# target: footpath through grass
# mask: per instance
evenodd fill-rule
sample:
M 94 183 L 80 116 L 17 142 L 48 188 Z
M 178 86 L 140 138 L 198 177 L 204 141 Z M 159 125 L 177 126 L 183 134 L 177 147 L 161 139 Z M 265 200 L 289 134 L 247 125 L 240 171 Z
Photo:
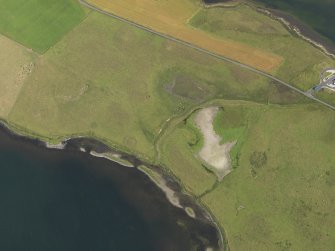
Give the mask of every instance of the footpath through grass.
M 43 53 L 61 39 L 64 35 L 76 25 L 85 17 L 85 13 L 78 1 L 74 0 L 0 0 L 0 32 L 10 38 L 39 53 Z

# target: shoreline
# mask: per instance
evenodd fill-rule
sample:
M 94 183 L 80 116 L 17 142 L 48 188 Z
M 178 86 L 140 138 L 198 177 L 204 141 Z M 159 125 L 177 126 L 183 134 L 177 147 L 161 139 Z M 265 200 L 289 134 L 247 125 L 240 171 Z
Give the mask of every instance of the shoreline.
M 333 45 L 329 42 L 325 41 L 325 38 L 320 34 L 319 34 L 310 27 L 308 25 L 304 24 L 291 15 L 277 10 L 269 9 L 255 5 L 256 11 L 260 12 L 281 23 L 294 35 L 300 38 L 309 43 L 315 47 L 319 49 L 328 56 L 329 56 L 335 59 L 335 45 Z
M 271 9 L 261 5 L 254 2 L 237 0 L 233 0 L 219 3 L 215 3 L 211 4 L 206 2 L 205 0 L 201 0 L 202 5 L 206 8 L 233 8 L 241 4 L 245 4 L 252 8 L 258 12 L 263 14 L 279 22 L 293 35 L 304 40 L 320 50 L 328 56 L 335 59 L 335 42 L 327 41 L 325 37 L 318 33 L 306 24 L 301 21 L 292 15 L 279 10 Z
M 54 151 L 64 151 L 68 150 L 85 152 L 96 158 L 103 158 L 116 163 L 123 167 L 132 168 L 136 168 L 136 170 L 148 176 L 151 181 L 161 190 L 162 190 L 168 200 L 172 205 L 185 211 L 187 216 L 216 228 L 218 245 L 219 250 L 229 250 L 228 242 L 224 235 L 224 231 L 217 222 L 208 207 L 207 207 L 198 201 L 195 196 L 187 192 L 180 180 L 167 169 L 164 167 L 160 167 L 141 160 L 137 156 L 123 152 L 115 147 L 111 147 L 98 139 L 93 137 L 77 136 L 79 137 L 66 138 L 59 143 L 55 144 L 32 134 L 26 134 L 19 129 L 2 119 L 0 119 L 0 130 L 1 130 L 8 134 L 16 140 L 20 140 L 34 144 L 39 147 L 45 148 Z M 157 179 L 157 174 L 160 177 L 162 185 Z M 151 171 L 146 171 L 143 166 L 147 169 Z

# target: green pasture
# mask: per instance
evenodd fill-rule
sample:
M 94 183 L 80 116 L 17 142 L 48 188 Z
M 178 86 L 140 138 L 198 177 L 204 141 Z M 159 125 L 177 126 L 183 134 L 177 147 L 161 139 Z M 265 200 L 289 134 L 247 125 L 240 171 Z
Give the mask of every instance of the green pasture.
M 19 93 L 6 113 L 10 125 L 21 131 L 54 142 L 72 136 L 91 136 L 119 149 L 161 166 L 174 173 L 186 190 L 198 196 L 208 192 L 201 200 L 206 204 L 220 224 L 226 231 L 231 250 L 331 250 L 334 245 L 334 203 L 335 178 L 334 137 L 335 116 L 333 112 L 272 81 L 239 67 L 213 58 L 207 55 L 133 27 L 98 13 L 90 12 L 86 18 L 43 55 L 34 58 L 34 67 L 20 87 Z M 287 58 L 278 74 L 304 88 L 313 83 L 317 70 L 333 62 L 311 46 L 291 36 L 276 22 L 270 21 L 263 16 L 255 18 L 254 25 L 245 25 L 243 33 L 227 29 L 227 36 L 237 35 L 240 40 L 250 38 L 250 43 L 257 44 L 255 32 L 264 37 L 265 48 L 271 49 L 270 45 L 278 51 L 288 50 L 287 54 L 292 53 L 291 46 L 301 46 L 298 58 Z M 226 141 L 238 140 L 231 154 L 235 169 L 217 186 L 215 176 L 204 167 L 194 154 L 203 140 L 190 121 L 194 108 L 215 104 L 222 107 L 214 122 L 215 131 Z M 43 53 L 71 27 L 66 27 L 56 40 L 34 45 Z M 78 12 L 72 24 L 78 23 L 84 15 L 75 2 L 67 1 Z M 305 60 L 305 67 L 299 67 L 303 60 L 300 54 L 308 53 L 312 56 Z M 241 6 L 241 10 L 248 22 L 249 8 Z M 256 26 L 263 22 L 272 27 L 257 30 Z M 279 46 L 267 40 L 278 36 Z M 29 7 L 31 2 L 22 5 L 22 10 Z M 198 15 L 202 15 L 212 9 L 200 11 Z M 14 4 L 1 1 L 6 5 Z M 9 78 L 15 79 L 16 73 Z M 228 9 L 235 12 L 240 9 Z M 214 191 L 209 191 L 216 184 Z M 0 24 L 1 29 L 7 26 Z
M 225 106 L 221 107 L 215 118 L 214 117 L 213 126 L 215 131 L 222 139 L 222 144 L 229 142 L 236 142 L 230 153 L 232 164 L 232 168 L 237 168 L 239 164 L 239 157 L 241 148 L 244 142 L 249 121 L 250 111 L 247 107 L 239 106 L 235 107 L 235 106 L 229 107 L 231 106 Z
M 279 78 L 288 82 L 304 90 L 306 90 L 319 83 L 319 74 L 325 68 L 335 66 L 335 60 L 327 56 L 320 50 L 298 37 L 293 35 L 279 22 L 272 19 L 264 14 L 257 12 L 255 9 L 244 4 L 241 4 L 235 7 L 225 8 L 216 8 L 202 9 L 190 20 L 189 24 L 196 28 L 210 33 L 214 36 L 220 37 L 237 41 L 274 53 L 283 57 L 284 61 L 275 74 Z
M 196 195 L 200 195 L 208 190 L 212 188 L 216 181 L 216 176 L 204 167 L 199 159 L 197 159 L 196 154 L 194 150 L 191 145 L 194 140 L 194 131 L 187 126 L 179 126 L 173 130 L 162 143 L 161 147 L 162 151 L 161 161 L 163 165 L 173 172 L 175 176 L 179 178 L 181 183 L 183 184 L 186 189 Z
M 333 129 L 335 122 L 335 115 L 333 111 L 317 105 L 296 105 L 281 107 L 269 105 L 261 107 L 240 107 L 242 112 L 249 108 L 249 121 L 243 144 L 240 150 L 239 166 L 229 175 L 211 192 L 201 199 L 212 211 L 226 231 L 231 250 L 332 250 L 335 240 L 333 235 L 335 223 L 333 215 L 335 208 L 334 199 L 335 185 L 335 158 L 333 152 L 335 145 Z M 225 111 L 229 113 L 230 108 L 226 106 Z M 235 114 L 239 108 L 233 108 Z
M 314 97 L 315 96 L 320 99 L 325 101 L 330 104 L 335 106 L 335 92 L 332 91 L 327 89 L 323 89 L 318 92 L 314 93 Z
M 16 103 L 9 115 L 9 120 L 18 127 L 37 133 L 42 137 L 52 140 L 74 135 L 89 135 L 94 136 L 125 151 L 135 153 L 145 159 L 154 159 L 154 141 L 168 118 L 181 115 L 196 105 L 214 98 L 237 99 L 251 100 L 264 103 L 281 101 L 280 96 L 286 97 L 287 92 L 279 92 L 277 87 L 266 79 L 255 74 L 215 59 L 207 55 L 164 39 L 97 13 L 90 13 L 87 18 L 37 61 L 35 69 L 23 87 Z M 297 98 L 289 97 L 287 102 L 301 102 Z M 189 82 L 180 81 L 181 78 Z
M 189 124 L 192 116 L 185 122 L 178 125 L 165 139 L 162 143 L 162 163 L 168 167 L 190 191 L 197 195 L 206 194 L 200 199 L 212 212 L 226 232 L 231 250 L 331 250 L 335 240 L 331 233 L 333 233 L 335 220 L 332 213 L 335 209 L 334 203 L 335 181 L 335 158 L 332 153 L 335 146 L 333 130 L 335 123 L 335 116 L 333 111 L 316 104 L 274 105 L 266 105 L 249 102 L 233 101 L 217 101 L 215 105 L 222 107 L 214 121 L 215 131 L 223 138 L 223 142 L 237 140 L 236 146 L 232 151 L 231 156 L 233 160 L 234 170 L 219 183 L 214 183 L 214 177 L 198 162 L 194 149 L 202 145 L 201 135 Z
M 0 0 L 0 33 L 1 33 L 10 38 L 39 53 L 43 53 L 57 42 L 69 31 L 81 21 L 85 17 L 85 13 L 78 1 L 74 0 Z

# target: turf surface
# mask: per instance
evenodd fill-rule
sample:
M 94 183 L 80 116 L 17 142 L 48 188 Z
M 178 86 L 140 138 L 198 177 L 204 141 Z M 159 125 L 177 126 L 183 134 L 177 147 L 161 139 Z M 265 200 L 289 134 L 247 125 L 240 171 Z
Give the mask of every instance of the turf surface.
M 225 56 L 252 66 L 258 69 L 269 72 L 274 72 L 280 65 L 282 61 L 281 57 L 275 54 L 250 46 L 246 43 L 240 43 L 236 41 L 228 39 L 218 39 L 199 30 L 194 29 L 188 24 L 188 20 L 201 9 L 200 1 L 196 0 L 168 0 L 164 1 L 148 0 L 142 0 L 140 1 L 134 0 L 112 1 L 106 0 L 89 0 L 88 2 L 102 9 L 115 14 L 164 34 L 183 40 L 215 53 Z
M 91 13 L 82 23 L 42 57 L 37 63 L 36 68 L 22 90 L 19 98 L 9 116 L 10 120 L 20 126 L 50 138 L 56 138 L 79 134 L 91 134 L 124 149 L 152 159 L 154 154 L 153 143 L 165 121 L 171 117 L 182 114 L 193 106 L 216 97 L 231 99 L 247 99 L 266 103 L 272 99 L 273 92 L 278 93 L 275 86 L 266 79 L 193 50 L 151 34 L 97 13 Z M 199 100 L 199 91 L 187 92 L 200 86 L 205 94 Z M 188 80 L 187 84 L 179 85 L 181 75 Z M 248 84 L 244 82 L 243 76 L 248 78 Z M 291 102 L 297 102 L 294 97 Z
M 333 111 L 314 105 L 303 105 L 283 107 L 270 106 L 256 107 L 250 105 L 241 107 L 242 110 L 249 110 L 251 117 L 243 145 L 240 150 L 239 167 L 226 177 L 223 182 L 210 193 L 202 198 L 217 217 L 227 232 L 231 250 L 332 250 L 335 241 L 333 235 L 335 225 L 333 214 L 334 210 L 335 174 L 335 161 L 333 150 L 335 144 L 333 130 L 335 116 Z M 226 105 L 225 110 L 234 112 L 237 108 Z
M 1 35 L 0 36 L 0 117 L 6 118 L 15 103 L 18 96 L 22 87 L 34 68 L 34 59 L 37 56 L 32 52 L 28 51 L 27 49 L 11 40 Z
M 327 56 L 321 51 L 305 41 L 293 35 L 280 23 L 263 14 L 256 11 L 248 5 L 241 4 L 232 8 L 213 8 L 200 10 L 188 23 L 196 28 L 209 33 L 218 38 L 229 39 L 239 42 L 248 44 L 254 47 L 279 55 L 283 58 L 282 64 L 274 75 L 304 90 L 307 90 L 319 83 L 319 75 L 322 70 L 329 67 L 335 67 L 335 60 Z
M 70 30 L 82 20 L 85 16 L 85 12 L 77 1 L 73 0 L 9 0 L 0 0 L 0 33 L 1 33 L 31 49 L 39 53 L 43 53 L 57 42 Z
M 220 224 L 227 231 L 231 250 L 331 250 L 334 245 L 334 217 L 334 154 L 334 113 L 301 97 L 284 87 L 248 71 L 212 58 L 207 55 L 166 40 L 92 11 L 89 16 L 51 49 L 36 59 L 33 70 L 16 93 L 17 97 L 6 110 L 8 117 L 0 115 L 23 132 L 51 141 L 56 141 L 72 135 L 93 136 L 113 146 L 165 167 L 174 173 L 187 190 L 198 196 L 207 193 L 201 199 L 209 208 Z M 238 139 L 236 151 L 232 153 L 237 168 L 209 193 L 215 182 L 215 176 L 206 170 L 193 155 L 201 141 L 201 136 L 188 122 L 194 108 L 210 105 L 225 107 L 215 120 L 215 130 L 226 140 Z M 20 66 L 17 62 L 25 51 L 16 45 L 12 54 L 13 68 L 20 70 Z M 11 83 L 1 81 L 2 88 L 9 88 Z M 6 64 L 0 64 L 0 72 L 6 72 Z
M 199 195 L 200 190 L 205 193 L 200 200 L 205 203 L 226 231 L 229 244 L 231 250 L 332 250 L 334 239 L 331 234 L 334 230 L 334 218 L 332 213 L 334 209 L 335 159 L 332 153 L 335 143 L 332 131 L 335 121 L 334 112 L 319 105 L 289 105 L 285 106 L 267 105 L 237 101 L 216 101 L 216 105 L 222 107 L 214 122 L 215 131 L 225 140 L 237 140 L 237 147 L 231 151 L 231 157 L 239 159 L 233 163 L 235 168 L 221 183 L 213 183 L 204 170 L 202 174 L 196 164 L 195 149 L 202 144 L 201 137 L 188 123 L 182 123 L 166 137 L 162 147 L 164 152 L 162 161 L 188 186 Z

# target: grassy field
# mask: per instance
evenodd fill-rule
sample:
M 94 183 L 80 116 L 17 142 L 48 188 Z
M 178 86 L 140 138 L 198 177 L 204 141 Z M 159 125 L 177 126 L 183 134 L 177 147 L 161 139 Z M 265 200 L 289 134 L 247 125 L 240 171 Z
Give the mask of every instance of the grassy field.
M 37 61 L 35 69 L 22 90 L 19 98 L 10 114 L 9 119 L 16 125 L 38 133 L 42 136 L 50 138 L 58 138 L 78 134 L 93 134 L 97 137 L 131 152 L 135 152 L 150 159 L 154 155 L 153 143 L 161 127 L 168 118 L 181 114 L 192 106 L 216 97 L 231 99 L 247 99 L 267 103 L 274 93 L 279 93 L 276 86 L 270 83 L 265 78 L 214 59 L 206 55 L 138 29 L 97 13 L 91 13 L 83 22 Z M 194 87 L 194 92 L 186 92 Z M 247 77 L 248 84 L 244 83 Z
M 209 50 L 274 74 L 282 79 L 290 82 L 302 89 L 308 89 L 319 82 L 319 72 L 326 67 L 335 66 L 335 61 L 330 58 L 308 43 L 292 35 L 281 23 L 266 16 L 243 4 L 228 8 L 211 8 L 207 9 L 200 6 L 198 1 L 191 0 L 175 1 L 177 0 L 161 1 L 145 0 L 141 1 L 129 0 L 118 2 L 103 0 L 89 0 L 89 2 L 103 9 L 164 33 L 192 43 Z
M 221 107 L 221 108 L 213 122 L 213 126 L 216 133 L 218 135 L 222 138 L 222 144 L 237 141 L 230 153 L 232 165 L 232 168 L 237 168 L 239 164 L 240 152 L 241 148 L 243 145 L 245 138 L 249 121 L 250 120 L 249 116 L 251 116 L 248 107 L 238 106 L 236 107 L 229 107 L 229 109 L 225 109 L 225 107 Z
M 324 69 L 328 67 L 335 66 L 335 61 L 321 52 L 321 51 L 301 39 L 290 34 L 282 24 L 277 21 L 273 20 L 267 16 L 256 11 L 247 5 L 242 4 L 233 8 L 219 8 L 203 9 L 196 14 L 189 22 L 193 27 L 209 33 L 218 38 L 234 40 L 278 55 L 283 58 L 283 62 L 275 75 L 281 79 L 293 84 L 302 89 L 307 90 L 319 83 L 319 73 Z
M 332 153 L 335 145 L 333 130 L 335 123 L 335 116 L 334 112 L 316 105 L 290 105 L 286 106 L 266 105 L 230 101 L 215 103 L 223 109 L 218 114 L 213 124 L 217 132 L 223 137 L 224 141 L 237 140 L 238 163 L 232 173 L 225 177 L 223 181 L 212 190 L 201 197 L 201 201 L 207 205 L 224 228 L 227 234 L 231 250 L 331 250 L 335 241 L 333 236 L 335 220 L 332 213 L 335 208 L 334 204 L 335 180 L 335 158 Z M 193 149 L 193 143 L 202 144 L 196 132 L 187 124 L 180 124 L 173 133 L 169 134 L 168 139 L 164 145 L 165 149 L 164 162 L 173 170 L 178 169 L 175 173 L 194 188 L 208 188 L 210 179 L 200 179 L 197 175 L 206 176 L 198 172 L 195 164 L 191 164 L 196 158 Z M 233 149 L 231 156 L 236 157 Z M 182 167 L 178 168 L 178 163 L 182 163 Z M 183 167 L 184 173 L 178 173 Z
M 164 1 L 144 0 L 140 1 L 132 0 L 115 1 L 101 0 L 89 0 L 88 2 L 100 8 L 108 11 L 160 32 L 194 44 L 213 52 L 226 56 L 267 72 L 273 72 L 278 68 L 282 61 L 281 57 L 272 53 L 251 46 L 246 43 L 242 43 L 229 39 L 216 38 L 200 30 L 194 29 L 187 24 L 188 20 L 200 10 L 200 2 L 196 0 L 172 0 Z
M 226 229 L 231 250 L 332 250 L 335 240 L 333 235 L 335 222 L 333 215 L 334 210 L 335 172 L 334 168 L 335 162 L 333 151 L 335 144 L 333 130 L 335 123 L 335 116 L 333 111 L 310 105 L 300 105 L 283 108 L 271 106 L 257 107 L 241 107 L 243 111 L 248 108 L 252 118 L 249 122 L 248 132 L 240 151 L 240 165 L 213 191 L 201 199 L 212 211 Z M 225 112 L 230 111 L 230 107 L 225 105 Z M 232 111 L 236 110 L 236 106 Z
M 0 116 L 18 129 L 46 140 L 55 141 L 74 135 L 93 136 L 123 151 L 132 153 L 143 159 L 163 166 L 174 173 L 187 191 L 199 196 L 207 192 L 200 200 L 206 204 L 220 224 L 227 232 L 231 250 L 331 250 L 335 243 L 333 235 L 334 227 L 335 158 L 333 152 L 335 141 L 334 137 L 335 113 L 314 103 L 284 87 L 248 71 L 151 34 L 95 12 L 90 12 L 80 24 L 43 55 L 38 56 L 6 38 L 0 38 L 0 58 L 4 58 L 0 64 L 1 81 L 0 86 L 6 93 L 0 92 Z M 235 169 L 218 185 L 214 175 L 203 167 L 194 154 L 201 145 L 201 136 L 191 123 L 194 110 L 209 105 L 216 105 L 222 107 L 214 122 L 215 131 L 226 141 L 239 140 L 231 153 Z M 215 185 L 214 191 L 208 191 Z M 196 6 L 190 1 L 189 6 Z
M 335 92 L 327 89 L 324 89 L 314 94 L 314 96 L 315 96 L 329 103 L 330 104 L 335 105 Z
M 0 102 L 0 117 L 6 118 L 16 101 L 18 95 L 26 79 L 30 74 L 34 67 L 34 60 L 35 56 L 34 53 L 30 52 L 25 48 L 12 41 L 5 37 L 0 35 Z
M 85 12 L 76 0 L 9 0 L 0 0 L 0 32 L 10 38 L 39 53 L 43 53 L 57 42 L 70 30 L 82 20 L 85 16 Z
M 182 126 L 178 126 L 168 135 L 167 139 L 163 142 L 162 147 L 162 155 L 161 162 L 178 177 L 187 190 L 191 192 L 196 195 L 200 195 L 206 191 L 212 188 L 212 187 L 216 181 L 216 176 L 205 168 L 201 163 L 195 156 L 195 152 L 190 145 L 194 143 L 195 137 L 194 132 L 189 128 L 185 128 Z

